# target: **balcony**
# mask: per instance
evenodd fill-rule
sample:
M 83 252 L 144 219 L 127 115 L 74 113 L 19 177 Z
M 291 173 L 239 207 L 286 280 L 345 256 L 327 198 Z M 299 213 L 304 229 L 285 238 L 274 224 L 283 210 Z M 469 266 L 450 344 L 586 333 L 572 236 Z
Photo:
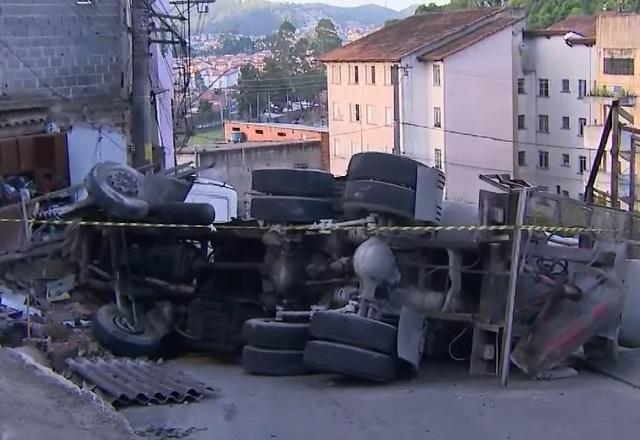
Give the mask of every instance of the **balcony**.
M 637 97 L 635 93 L 619 86 L 609 86 L 605 85 L 597 86 L 588 94 L 591 98 L 599 98 L 606 101 L 617 99 L 620 101 L 620 105 L 624 107 L 635 107 Z

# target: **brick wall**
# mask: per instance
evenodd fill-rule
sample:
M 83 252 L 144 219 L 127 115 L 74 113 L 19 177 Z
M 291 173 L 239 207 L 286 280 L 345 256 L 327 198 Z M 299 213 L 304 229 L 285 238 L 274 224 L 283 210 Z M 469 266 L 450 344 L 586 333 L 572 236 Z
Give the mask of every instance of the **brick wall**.
M 77 120 L 121 119 L 125 119 L 122 114 L 128 93 L 130 61 L 125 22 L 125 0 L 94 0 L 94 4 L 78 5 L 75 0 L 0 0 L 0 109 L 11 109 L 42 104 L 47 105 L 62 123 L 71 123 Z

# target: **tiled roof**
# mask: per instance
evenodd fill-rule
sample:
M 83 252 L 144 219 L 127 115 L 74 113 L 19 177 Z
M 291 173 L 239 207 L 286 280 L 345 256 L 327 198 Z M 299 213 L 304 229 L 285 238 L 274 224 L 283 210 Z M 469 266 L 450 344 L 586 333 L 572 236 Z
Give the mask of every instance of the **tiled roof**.
M 496 33 L 521 20 L 521 18 L 515 17 L 497 17 L 490 22 L 476 30 L 469 33 L 419 57 L 420 61 L 441 61 L 446 57 L 454 54 Z
M 555 31 L 554 30 L 566 32 L 574 32 L 579 34 L 586 38 L 596 38 L 596 16 L 571 16 L 547 28 L 549 30 Z
M 423 47 L 444 37 L 455 33 L 476 22 L 487 18 L 498 13 L 503 10 L 496 8 L 486 8 L 484 9 L 472 9 L 412 16 L 399 22 L 383 28 L 359 40 L 336 49 L 320 57 L 320 61 L 329 62 L 337 62 L 396 61 L 419 50 Z

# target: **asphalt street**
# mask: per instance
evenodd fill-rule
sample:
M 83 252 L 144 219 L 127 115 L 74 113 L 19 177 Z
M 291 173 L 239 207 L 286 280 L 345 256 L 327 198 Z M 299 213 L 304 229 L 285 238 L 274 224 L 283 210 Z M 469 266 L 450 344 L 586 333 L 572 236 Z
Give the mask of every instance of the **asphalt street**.
M 137 432 L 153 427 L 191 432 L 187 439 L 256 440 L 347 439 L 351 440 L 428 439 L 526 440 L 541 439 L 585 440 L 636 439 L 640 430 L 640 390 L 606 377 L 584 370 L 576 377 L 552 381 L 532 381 L 521 378 L 513 378 L 508 389 L 500 388 L 496 378 L 473 378 L 468 376 L 464 365 L 427 365 L 418 378 L 403 380 L 388 385 L 374 385 L 327 375 L 277 378 L 246 375 L 239 366 L 221 364 L 206 358 L 189 358 L 170 362 L 217 390 L 202 402 L 179 405 L 129 408 L 121 411 Z

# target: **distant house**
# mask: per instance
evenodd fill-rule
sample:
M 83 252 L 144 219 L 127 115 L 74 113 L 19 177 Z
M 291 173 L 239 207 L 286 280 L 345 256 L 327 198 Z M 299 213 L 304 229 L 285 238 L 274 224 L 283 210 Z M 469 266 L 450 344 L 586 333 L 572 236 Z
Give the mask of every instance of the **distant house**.
M 522 10 L 509 8 L 491 9 L 465 10 L 414 16 L 379 30 L 355 42 L 334 50 L 319 59 L 327 65 L 329 120 L 331 151 L 331 170 L 338 174 L 345 173 L 350 158 L 353 154 L 365 151 L 391 152 L 394 140 L 394 90 L 391 76 L 392 66 L 399 66 L 399 106 L 400 134 L 402 154 L 446 171 L 446 197 L 476 204 L 478 200 L 479 174 L 513 173 L 515 160 L 513 142 L 517 136 L 515 76 L 519 69 L 524 14 Z

